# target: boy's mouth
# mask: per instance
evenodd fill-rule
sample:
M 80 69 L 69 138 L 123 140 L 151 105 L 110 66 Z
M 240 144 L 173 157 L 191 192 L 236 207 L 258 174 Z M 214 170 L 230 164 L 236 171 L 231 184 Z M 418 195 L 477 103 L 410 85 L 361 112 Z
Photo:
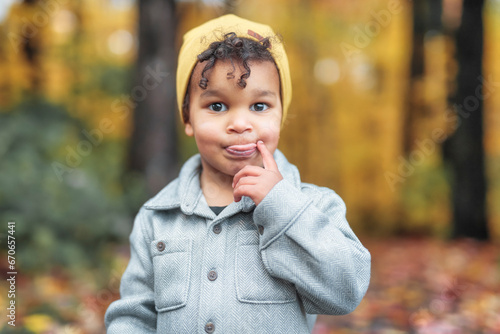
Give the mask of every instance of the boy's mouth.
M 224 149 L 226 149 L 226 151 L 232 155 L 240 157 L 246 157 L 252 155 L 257 149 L 257 145 L 254 143 L 249 143 L 251 144 L 235 145 L 228 146 Z

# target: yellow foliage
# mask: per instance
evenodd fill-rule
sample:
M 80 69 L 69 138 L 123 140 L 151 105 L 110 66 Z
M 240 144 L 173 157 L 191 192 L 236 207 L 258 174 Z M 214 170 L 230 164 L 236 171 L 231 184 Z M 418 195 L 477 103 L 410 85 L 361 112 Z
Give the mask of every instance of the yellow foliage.
M 24 318 L 24 324 L 25 328 L 37 334 L 41 334 L 50 332 L 51 328 L 53 327 L 55 323 L 53 319 L 49 316 L 44 314 L 32 314 L 34 315 L 29 315 Z
M 414 122 L 415 142 L 432 139 L 433 131 L 442 129 L 445 137 L 451 133 L 453 125 L 446 117 L 449 108 L 447 98 L 457 70 L 453 40 L 441 34 L 425 38 L 425 76 L 414 83 L 414 96 L 408 96 L 411 47 L 412 14 L 409 2 L 382 0 L 359 2 L 319 0 L 309 1 L 257 0 L 235 2 L 234 12 L 244 17 L 271 25 L 283 38 L 291 65 L 294 94 L 291 110 L 281 137 L 280 147 L 291 161 L 299 167 L 304 181 L 331 187 L 346 201 L 349 221 L 357 228 L 372 231 L 390 231 L 405 226 L 431 225 L 438 219 L 440 228 L 450 223 L 449 202 L 443 199 L 419 212 L 410 212 L 401 196 L 403 188 L 422 185 L 418 178 L 430 166 L 441 166 L 440 143 L 435 142 L 433 154 L 426 154 L 426 163 L 415 168 L 411 175 L 402 177 L 399 171 L 404 157 L 402 150 L 403 127 L 409 99 L 416 99 L 426 112 Z M 34 75 L 40 79 L 42 94 L 52 101 L 66 105 L 70 113 L 84 120 L 89 130 L 100 128 L 105 121 L 112 129 L 106 134 L 107 138 L 124 138 L 130 135 L 132 108 L 125 97 L 102 91 L 95 83 L 95 73 L 89 70 L 96 64 L 107 66 L 133 66 L 136 57 L 137 39 L 137 8 L 106 1 L 90 0 L 82 2 L 66 2 L 49 15 L 48 23 L 36 27 L 41 51 L 38 67 L 33 69 L 9 38 L 0 42 L 0 107 L 18 102 L 29 89 Z M 484 77 L 496 82 L 500 81 L 500 18 L 498 5 L 489 2 L 485 10 Z M 177 3 L 178 25 L 177 45 L 180 46 L 182 35 L 190 28 L 223 13 L 222 7 L 195 1 Z M 500 115 L 497 111 L 500 105 L 500 94 L 496 92 L 485 99 L 485 144 L 488 160 L 500 160 Z M 26 19 L 32 23 L 40 8 L 15 5 L 1 27 L 6 36 L 20 36 L 25 28 Z M 496 240 L 500 239 L 499 181 L 491 180 L 499 177 L 492 164 L 487 164 L 491 187 L 488 195 L 490 227 Z M 439 198 L 448 190 L 436 189 Z M 75 86 L 85 90 L 74 93 Z M 387 174 L 397 178 L 390 181 Z

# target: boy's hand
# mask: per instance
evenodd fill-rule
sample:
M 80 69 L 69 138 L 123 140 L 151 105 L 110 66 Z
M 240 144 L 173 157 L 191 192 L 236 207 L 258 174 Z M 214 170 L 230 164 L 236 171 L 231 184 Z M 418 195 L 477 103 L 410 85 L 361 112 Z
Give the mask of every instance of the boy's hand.
M 264 168 L 256 166 L 248 165 L 243 168 L 234 176 L 232 185 L 234 189 L 233 194 L 235 202 L 239 202 L 243 196 L 249 197 L 258 205 L 276 184 L 283 179 L 283 178 L 272 155 L 262 141 L 258 141 L 257 146 L 262 156 Z

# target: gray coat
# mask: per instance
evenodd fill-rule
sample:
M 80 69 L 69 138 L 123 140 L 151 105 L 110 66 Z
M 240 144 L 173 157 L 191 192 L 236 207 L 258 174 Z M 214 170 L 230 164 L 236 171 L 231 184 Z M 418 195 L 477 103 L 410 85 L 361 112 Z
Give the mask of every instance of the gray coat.
M 362 299 L 368 287 L 370 278 L 370 255 L 352 231 L 345 217 L 346 208 L 341 198 L 332 190 L 301 182 L 299 172 L 278 149 L 273 155 L 284 178 L 269 193 L 257 207 L 248 196 L 226 207 L 217 217 L 209 207 L 201 191 L 199 178 L 201 167 L 200 155 L 196 155 L 189 159 L 182 168 L 178 177 L 142 207 L 136 218 L 130 238 L 131 258 L 121 282 L 121 298 L 111 304 L 106 313 L 105 320 L 108 333 L 252 333 L 310 333 L 318 314 L 342 315 L 353 311 Z

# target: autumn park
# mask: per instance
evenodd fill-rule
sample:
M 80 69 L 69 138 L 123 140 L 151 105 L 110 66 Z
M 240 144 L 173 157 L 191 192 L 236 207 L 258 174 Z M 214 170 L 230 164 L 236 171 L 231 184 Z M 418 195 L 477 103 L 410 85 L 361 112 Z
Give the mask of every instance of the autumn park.
M 229 13 L 272 26 L 287 50 L 294 96 L 277 146 L 300 171 L 302 181 L 331 188 L 346 202 L 348 224 L 371 254 L 371 280 L 366 296 L 352 313 L 339 316 L 319 315 L 312 334 L 452 334 L 500 334 L 500 89 L 500 0 L 253 0 L 2 0 L 0 7 L 0 278 L 0 333 L 105 333 L 104 315 L 109 305 L 120 297 L 120 280 L 130 258 L 129 238 L 136 215 L 143 204 L 178 176 L 182 164 L 198 150 L 194 140 L 186 135 L 177 110 L 176 80 L 177 57 L 184 33 L 208 20 Z

